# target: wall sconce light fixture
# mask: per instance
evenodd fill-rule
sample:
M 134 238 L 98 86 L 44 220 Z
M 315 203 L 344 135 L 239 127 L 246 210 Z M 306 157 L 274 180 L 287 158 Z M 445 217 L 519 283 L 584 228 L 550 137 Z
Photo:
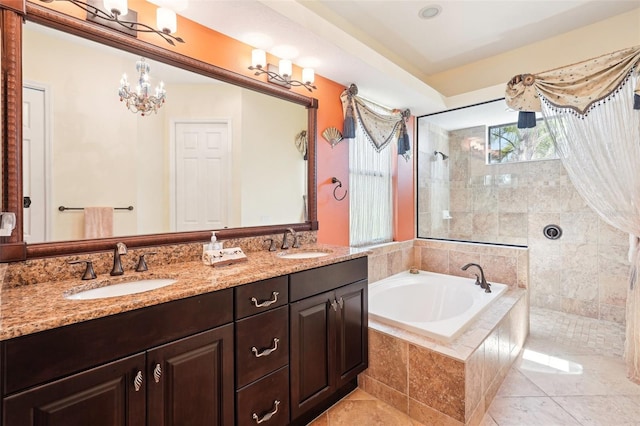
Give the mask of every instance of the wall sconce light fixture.
M 162 80 L 155 90 L 155 95 L 150 95 L 150 91 L 151 85 L 149 81 L 149 72 L 150 68 L 143 57 L 136 64 L 136 69 L 139 73 L 138 84 L 133 92 L 131 89 L 125 73 L 120 82 L 119 92 L 120 100 L 125 102 L 126 107 L 134 113 L 140 112 L 142 116 L 151 112 L 157 113 L 157 110 L 165 103 L 166 93 Z
M 255 70 L 255 75 L 267 74 L 269 82 L 275 83 L 287 88 L 294 86 L 299 86 L 304 87 L 311 92 L 314 89 L 318 89 L 313 84 L 315 80 L 315 74 L 313 68 L 303 68 L 302 73 L 302 81 L 292 79 L 292 62 L 287 59 L 280 59 L 278 67 L 266 63 L 266 51 L 259 49 L 252 50 L 252 62 L 248 69 Z
M 171 35 L 177 31 L 177 18 L 175 12 L 169 9 L 161 7 L 157 9 L 156 19 L 157 29 L 143 23 L 137 22 L 137 12 L 128 9 L 128 4 L 127 0 L 104 0 L 101 8 L 101 0 L 89 0 L 85 2 L 78 0 L 57 0 L 60 1 L 67 1 L 87 12 L 87 20 L 99 23 L 118 30 L 135 37 L 137 32 L 156 33 L 170 44 L 175 46 L 175 42 L 184 43 L 183 39 L 177 36 Z M 45 3 L 50 3 L 55 0 L 39 0 Z

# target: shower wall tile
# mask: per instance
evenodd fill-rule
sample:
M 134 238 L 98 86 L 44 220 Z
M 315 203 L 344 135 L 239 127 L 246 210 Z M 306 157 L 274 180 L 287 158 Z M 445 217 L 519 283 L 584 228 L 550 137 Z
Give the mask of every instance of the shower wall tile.
M 587 243 L 598 244 L 598 224 L 599 220 L 597 216 L 594 212 L 588 211 L 590 212 L 568 213 L 561 213 L 559 225 L 563 230 L 562 238 L 564 243 L 569 243 L 580 244 Z
M 484 236 L 496 235 L 498 232 L 498 214 L 494 212 L 492 213 L 477 213 L 473 216 L 472 225 L 472 232 L 474 236 L 479 235 L 486 235 Z
M 598 243 L 608 245 L 620 245 L 628 247 L 628 235 L 622 231 L 615 228 L 607 223 L 601 219 L 599 219 L 598 224 Z
M 506 237 L 520 237 L 525 239 L 525 246 L 526 244 L 526 237 L 528 233 L 528 219 L 526 213 L 501 213 L 498 217 L 498 234 L 501 238 Z

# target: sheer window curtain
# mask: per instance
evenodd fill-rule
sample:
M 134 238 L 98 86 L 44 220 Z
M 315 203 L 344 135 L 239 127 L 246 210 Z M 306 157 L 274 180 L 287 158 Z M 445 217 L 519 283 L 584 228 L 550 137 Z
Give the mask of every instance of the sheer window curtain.
M 360 126 L 356 126 L 355 137 L 349 143 L 349 156 L 350 216 L 350 246 L 361 246 L 392 241 L 393 237 L 392 206 L 392 149 L 390 145 L 378 152 L 368 140 Z
M 574 186 L 596 213 L 606 222 L 630 235 L 629 260 L 631 264 L 626 306 L 626 326 L 625 355 L 628 377 L 640 385 L 640 283 L 637 278 L 640 268 L 640 172 L 640 80 L 637 75 L 640 70 L 640 45 L 575 64 L 536 74 L 517 75 L 508 83 L 505 95 L 508 105 L 531 118 L 534 111 L 541 111 L 546 119 L 557 116 L 562 120 L 548 120 L 558 153 Z M 518 124 L 527 127 L 534 125 L 533 121 L 521 119 Z

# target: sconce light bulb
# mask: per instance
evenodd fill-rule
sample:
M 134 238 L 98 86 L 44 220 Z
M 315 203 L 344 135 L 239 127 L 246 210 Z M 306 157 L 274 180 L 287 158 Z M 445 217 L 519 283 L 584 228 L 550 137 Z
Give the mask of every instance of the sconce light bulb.
M 279 74 L 286 78 L 286 77 L 290 77 L 292 74 L 292 63 L 290 60 L 286 59 L 281 59 L 279 62 Z
M 266 53 L 264 50 L 258 49 L 253 49 L 252 54 L 252 66 L 255 68 L 263 68 L 266 64 Z
M 177 20 L 176 13 L 172 10 L 165 8 L 162 7 L 158 8 L 156 13 L 157 23 L 157 28 L 163 32 L 169 34 L 177 32 Z
M 127 0 L 104 0 L 103 4 L 105 9 L 113 14 L 117 16 L 118 15 L 123 16 L 128 14 L 128 4 Z
M 303 83 L 308 84 L 313 84 L 315 80 L 315 76 L 314 69 L 312 68 L 303 68 L 302 73 L 302 79 Z

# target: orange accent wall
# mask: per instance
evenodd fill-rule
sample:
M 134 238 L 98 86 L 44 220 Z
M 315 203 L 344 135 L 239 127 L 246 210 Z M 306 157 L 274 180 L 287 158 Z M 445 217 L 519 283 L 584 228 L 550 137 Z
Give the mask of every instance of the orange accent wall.
M 415 163 L 415 147 L 416 143 L 415 130 L 415 117 L 412 116 L 407 124 L 407 131 L 411 136 L 411 157 L 408 162 L 401 156 L 396 157 L 397 161 L 396 170 L 394 181 L 394 218 L 395 222 L 394 233 L 394 239 L 397 241 L 407 241 L 415 238 L 416 215 L 415 194 L 415 181 L 414 177 Z
M 343 116 L 340 95 L 346 87 L 316 74 L 316 90 L 310 94 L 305 88 L 295 87 L 290 90 L 318 99 L 317 134 L 317 205 L 319 226 L 318 235 L 318 242 L 345 246 L 349 244 L 349 194 L 341 201 L 334 200 L 332 178 L 336 177 L 344 183 L 342 189 L 349 191 L 348 141 L 344 141 L 333 148 L 321 136 L 322 130 L 332 126 L 342 130 Z M 155 34 L 139 34 L 139 38 L 150 43 L 259 80 L 266 81 L 266 75 L 256 77 L 248 68 L 251 60 L 252 47 L 194 22 L 178 16 L 178 35 L 184 39 L 186 43 L 172 46 Z M 397 240 L 413 239 L 415 218 L 415 206 L 413 198 L 413 160 L 407 163 L 403 158 L 399 158 L 394 180 L 396 184 L 395 199 L 396 219 L 395 234 Z M 155 14 L 156 6 L 146 1 L 129 1 L 129 8 L 138 12 L 138 21 L 155 25 Z M 66 2 L 41 3 L 41 5 L 84 19 L 85 12 Z M 302 70 L 294 65 L 294 75 L 300 75 Z M 413 118 L 408 127 L 409 132 L 413 134 Z M 276 59 L 268 55 L 268 61 L 274 63 Z M 412 137 L 412 147 L 415 142 Z

